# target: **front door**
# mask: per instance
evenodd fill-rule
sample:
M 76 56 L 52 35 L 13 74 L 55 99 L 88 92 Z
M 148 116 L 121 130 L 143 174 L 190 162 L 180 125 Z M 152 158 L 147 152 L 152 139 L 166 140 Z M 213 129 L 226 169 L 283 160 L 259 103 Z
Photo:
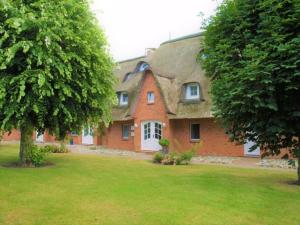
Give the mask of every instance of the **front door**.
M 87 127 L 84 128 L 82 134 L 82 144 L 87 145 L 93 145 L 93 130 L 92 128 L 87 126 Z
M 141 123 L 141 148 L 142 150 L 159 151 L 161 148 L 160 144 L 159 146 L 159 141 L 162 137 L 162 123 L 157 121 L 146 121 Z
M 251 141 L 247 141 L 244 145 L 244 155 L 247 156 L 252 156 L 256 157 L 260 156 L 260 149 L 258 146 L 255 150 L 251 151 L 250 150 L 250 149 L 254 144 L 255 143 Z
M 39 135 L 39 134 L 40 133 L 36 132 L 36 142 L 41 142 L 39 143 L 44 142 L 44 135 L 42 134 Z

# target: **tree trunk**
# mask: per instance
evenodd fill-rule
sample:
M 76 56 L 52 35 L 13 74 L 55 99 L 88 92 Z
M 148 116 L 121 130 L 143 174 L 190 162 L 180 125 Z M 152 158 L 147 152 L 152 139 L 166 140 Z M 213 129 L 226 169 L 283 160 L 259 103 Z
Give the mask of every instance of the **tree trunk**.
M 19 158 L 19 162 L 20 166 L 27 166 L 31 165 L 31 163 L 30 159 L 28 159 L 27 155 L 29 151 L 33 144 L 32 138 L 33 130 L 33 129 L 32 125 L 25 125 L 21 127 L 21 134 L 20 147 Z

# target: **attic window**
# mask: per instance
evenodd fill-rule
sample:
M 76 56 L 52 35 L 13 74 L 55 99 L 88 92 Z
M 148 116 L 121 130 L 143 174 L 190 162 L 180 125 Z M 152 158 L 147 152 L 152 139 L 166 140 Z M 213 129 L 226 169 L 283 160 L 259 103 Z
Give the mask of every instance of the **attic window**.
M 119 104 L 120 106 L 124 106 L 128 105 L 128 93 L 126 92 L 120 92 L 119 97 Z
M 124 78 L 123 81 L 124 82 L 131 79 L 132 78 L 134 74 L 132 73 L 127 73 Z
M 200 99 L 200 87 L 198 83 L 190 83 L 186 85 L 185 95 L 185 99 L 190 100 L 196 100 Z
M 142 72 L 149 68 L 149 64 L 145 62 L 142 62 L 138 63 L 138 64 L 136 68 L 135 72 Z

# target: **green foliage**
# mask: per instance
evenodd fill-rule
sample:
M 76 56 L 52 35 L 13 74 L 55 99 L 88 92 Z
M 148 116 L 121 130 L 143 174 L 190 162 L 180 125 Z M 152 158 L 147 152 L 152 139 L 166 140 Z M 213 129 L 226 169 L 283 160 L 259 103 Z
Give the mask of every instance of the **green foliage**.
M 89 8 L 88 0 L 55 0 L 51 1 L 45 0 L 6 0 L 0 2 L 0 129 L 7 131 L 30 124 L 41 133 L 47 129 L 49 133 L 63 139 L 68 131 L 73 130 L 79 131 L 84 124 L 98 125 L 100 121 L 107 124 L 111 120 L 110 109 L 115 100 L 115 95 L 113 87 L 115 80 L 112 75 L 113 63 L 107 49 L 108 46 L 103 32 Z
M 42 147 L 44 152 L 53 153 L 67 153 L 70 151 L 63 145 L 59 145 L 61 146 L 55 145 L 47 145 L 43 147 Z
M 185 151 L 187 152 L 182 152 L 179 156 L 179 161 L 178 159 L 179 164 L 183 164 L 187 165 L 195 155 L 195 152 L 193 151 Z
M 36 145 L 32 145 L 28 150 L 26 153 L 26 160 L 28 164 L 31 164 L 35 166 L 35 167 L 39 167 L 44 163 L 49 152 L 48 153 L 48 149 L 44 148 L 40 148 Z
M 158 152 L 154 154 L 153 161 L 155 163 L 161 163 L 162 159 L 163 161 L 164 155 L 162 152 Z
M 160 141 L 159 139 L 159 144 L 163 147 L 168 147 L 170 143 L 168 139 L 164 138 L 163 137 Z
M 287 147 L 297 156 L 300 151 L 300 103 L 299 99 L 300 93 L 300 1 L 296 0 L 226 0 L 219 8 L 215 16 L 211 18 L 205 26 L 203 45 L 203 50 L 199 55 L 199 59 L 208 76 L 212 79 L 211 91 L 213 99 L 213 107 L 214 115 L 221 121 L 232 140 L 242 143 L 246 140 L 255 141 L 264 151 L 265 155 L 279 154 L 281 149 Z
M 185 165 L 189 164 L 189 163 L 194 155 L 195 155 L 195 153 L 191 151 L 183 152 L 180 153 L 178 152 L 173 151 L 167 154 L 164 154 L 160 152 L 156 153 L 153 158 L 153 162 L 156 163 L 166 165 Z

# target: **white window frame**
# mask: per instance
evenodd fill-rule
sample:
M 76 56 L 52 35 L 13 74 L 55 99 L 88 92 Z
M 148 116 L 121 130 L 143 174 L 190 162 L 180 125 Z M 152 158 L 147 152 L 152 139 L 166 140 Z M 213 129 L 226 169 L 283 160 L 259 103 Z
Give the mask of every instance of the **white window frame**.
M 120 97 L 119 102 L 120 106 L 124 106 L 128 105 L 128 101 L 129 97 L 127 92 L 122 92 L 121 91 L 120 95 L 119 99 Z M 124 95 L 127 95 L 127 101 L 124 101 L 123 99 Z
M 190 140 L 193 142 L 199 142 L 201 138 L 201 130 L 200 132 L 201 128 L 201 127 L 200 123 L 190 123 Z M 199 139 L 193 139 L 192 136 L 192 126 L 194 125 L 199 125 Z
M 200 88 L 199 84 L 195 83 L 189 83 L 191 84 L 187 84 L 186 87 L 185 99 L 189 100 L 193 100 L 200 99 Z M 192 95 L 192 87 L 196 87 L 197 93 L 197 95 Z
M 148 93 L 147 91 L 147 102 L 150 103 L 150 104 L 155 102 L 155 95 L 153 91 L 149 91 Z M 151 97 L 152 95 L 152 99 Z

